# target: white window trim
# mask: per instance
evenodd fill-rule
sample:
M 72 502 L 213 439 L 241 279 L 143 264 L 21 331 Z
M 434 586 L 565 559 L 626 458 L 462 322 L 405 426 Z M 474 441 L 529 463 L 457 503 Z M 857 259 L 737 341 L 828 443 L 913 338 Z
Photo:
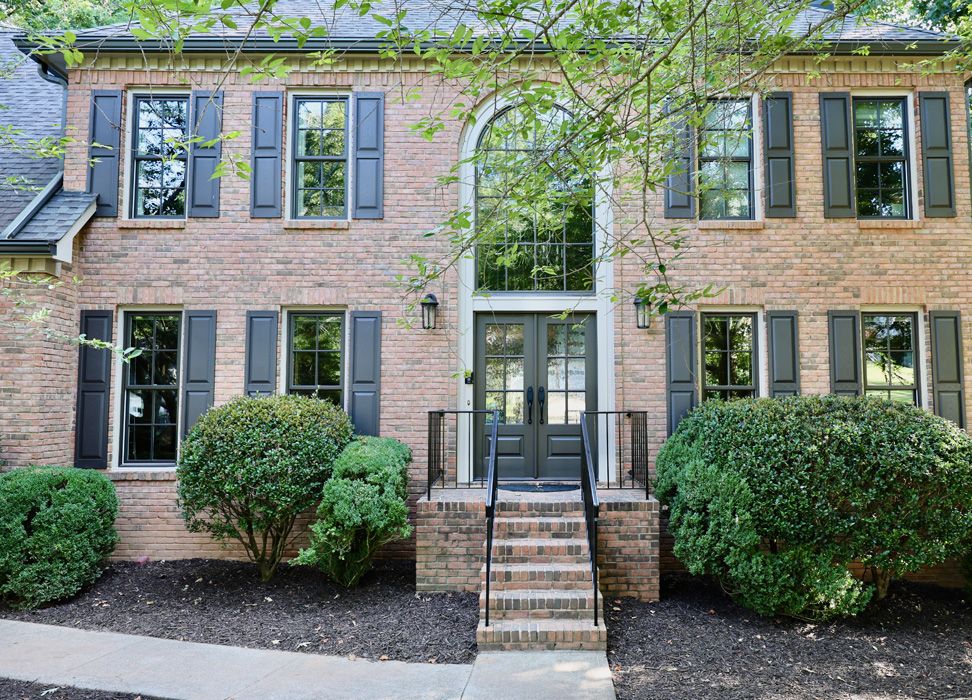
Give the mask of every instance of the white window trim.
M 465 371 L 475 367 L 475 314 L 481 312 L 541 312 L 559 313 L 567 309 L 579 312 L 592 312 L 596 314 L 597 396 L 598 411 L 615 411 L 615 304 L 610 297 L 614 290 L 614 261 L 601 262 L 595 273 L 595 292 L 586 295 L 505 292 L 484 296 L 475 294 L 476 269 L 474 255 L 466 255 L 458 263 L 458 356 L 456 376 L 457 409 L 470 411 L 474 405 L 474 386 L 465 384 Z M 474 211 L 474 170 L 470 160 L 474 154 L 481 134 L 495 116 L 519 102 L 504 95 L 488 99 L 478 107 L 471 122 L 467 123 L 460 140 L 459 208 Z M 614 214 L 611 205 L 611 174 L 607 168 L 600 178 L 595 200 L 595 257 L 601 254 L 607 244 L 606 232 L 613 230 Z M 469 482 L 473 467 L 469 462 L 471 434 L 466 421 L 461 421 L 457 437 L 458 477 L 460 483 Z M 610 477 L 613 481 L 615 467 L 613 429 L 610 423 L 598 443 L 601 463 L 609 465 Z
M 767 397 L 771 396 L 769 385 L 768 350 L 768 335 L 765 310 L 762 306 L 750 305 L 713 305 L 700 305 L 696 312 L 697 334 L 696 349 L 698 361 L 698 400 L 700 404 L 703 400 L 705 363 L 704 352 L 704 330 L 702 322 L 702 314 L 744 314 L 755 315 L 755 328 L 757 384 L 756 397 Z
M 861 88 L 850 91 L 851 101 L 851 113 L 850 118 L 851 140 L 853 145 L 854 127 L 853 101 L 855 97 L 873 98 L 887 97 L 892 98 L 905 98 L 905 115 L 906 121 L 905 136 L 907 140 L 908 158 L 908 183 L 910 216 L 904 219 L 892 219 L 881 217 L 872 217 L 861 219 L 857 211 L 857 203 L 854 201 L 855 219 L 865 221 L 901 220 L 908 221 L 917 221 L 921 219 L 919 208 L 917 165 L 917 147 L 915 105 L 915 95 L 913 90 L 896 88 Z M 855 170 L 852 174 L 854 178 L 854 190 L 856 199 L 856 155 L 854 156 Z
M 931 411 L 933 406 L 930 390 L 931 386 L 927 357 L 930 350 L 926 338 L 926 317 L 927 311 L 921 305 L 891 304 L 871 304 L 859 307 L 859 314 L 892 313 L 907 313 L 915 315 L 917 325 L 915 343 L 917 378 L 917 392 L 920 408 Z M 863 362 L 863 325 L 861 321 L 859 344 L 857 349 L 858 359 L 861 369 L 861 389 L 862 395 L 866 386 Z
M 281 308 L 283 321 L 282 338 L 278 375 L 278 394 L 283 395 L 288 394 L 288 381 L 291 363 L 290 355 L 291 341 L 291 316 L 303 314 L 329 314 L 340 315 L 343 320 L 343 347 L 341 372 L 342 382 L 342 401 L 341 408 L 348 412 L 350 407 L 350 361 L 351 343 L 350 312 L 346 307 L 328 306 L 294 306 Z
M 284 188 L 285 223 L 298 222 L 331 221 L 351 221 L 353 213 L 353 205 L 352 198 L 354 182 L 354 141 L 355 121 L 353 91 L 349 90 L 314 88 L 302 88 L 298 90 L 291 90 L 286 93 L 285 129 L 284 170 L 283 176 Z M 293 172 L 294 138 L 296 99 L 301 98 L 329 98 L 344 98 L 347 104 L 346 123 L 346 180 L 345 184 L 346 214 L 344 218 L 303 218 L 294 216 L 294 181 Z
M 124 394 L 124 373 L 129 365 L 117 356 L 114 363 L 113 392 L 112 398 L 114 413 L 111 429 L 112 457 L 109 470 L 128 471 L 175 471 L 178 462 L 172 464 L 126 463 L 122 452 L 124 444 L 125 407 Z M 125 345 L 127 341 L 125 334 L 126 323 L 129 315 L 141 313 L 180 313 L 178 383 L 178 412 L 176 418 L 176 449 L 177 459 L 182 444 L 183 379 L 183 371 L 186 336 L 186 309 L 179 305 L 129 305 L 117 308 L 115 337 L 121 339 L 121 344 Z
M 187 118 L 189 122 L 188 126 L 190 133 L 192 128 L 192 107 L 191 90 L 179 87 L 171 89 L 159 87 L 145 87 L 126 89 L 125 102 L 126 115 L 124 121 L 122 146 L 124 153 L 124 168 L 121 192 L 123 209 L 121 218 L 122 222 L 168 221 L 173 223 L 186 221 L 188 217 L 190 180 L 189 165 L 189 153 L 186 159 L 186 195 L 185 212 L 182 217 L 135 217 L 134 212 L 134 192 L 135 188 L 133 166 L 135 122 L 136 117 L 134 107 L 137 98 L 172 96 L 184 97 L 188 100 Z

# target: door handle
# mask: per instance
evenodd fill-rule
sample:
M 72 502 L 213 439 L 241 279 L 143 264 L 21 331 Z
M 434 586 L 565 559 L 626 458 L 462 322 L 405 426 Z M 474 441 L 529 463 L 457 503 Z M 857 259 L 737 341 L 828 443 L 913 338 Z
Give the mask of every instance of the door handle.
M 526 394 L 528 413 L 528 418 L 527 425 L 532 424 L 533 420 L 532 416 L 534 396 L 534 390 L 532 386 L 527 388 Z
M 542 425 L 544 424 L 544 412 L 545 396 L 546 394 L 544 386 L 540 386 L 538 390 L 538 414 L 539 424 Z

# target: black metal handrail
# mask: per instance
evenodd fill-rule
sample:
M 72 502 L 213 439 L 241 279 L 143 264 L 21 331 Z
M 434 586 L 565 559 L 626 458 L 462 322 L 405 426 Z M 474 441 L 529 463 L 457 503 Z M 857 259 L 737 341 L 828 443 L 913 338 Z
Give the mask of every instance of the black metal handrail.
M 496 462 L 496 450 L 498 434 L 499 412 L 493 410 L 493 418 L 491 426 L 490 445 L 488 460 L 486 484 L 486 503 L 485 510 L 487 523 L 485 562 L 486 569 L 485 588 L 485 626 L 489 627 L 490 589 L 491 565 L 496 498 L 498 483 L 498 478 Z
M 441 488 L 471 488 L 482 487 L 486 485 L 484 480 L 471 478 L 475 462 L 475 420 L 476 416 L 494 416 L 494 427 L 498 412 L 493 410 L 428 410 L 427 465 L 427 496 L 431 501 L 432 489 L 437 485 Z M 460 484 L 458 466 L 458 435 L 460 424 L 465 419 L 469 436 L 468 445 L 468 462 L 471 471 L 469 481 Z M 454 425 L 450 425 L 449 416 L 455 416 Z M 456 446 L 450 450 L 450 445 Z
M 582 415 L 581 426 L 582 443 L 581 456 L 581 472 L 580 476 L 585 515 L 590 556 L 592 581 L 594 592 L 594 626 L 598 627 L 598 598 L 599 594 L 598 583 L 597 548 L 597 530 L 599 514 L 599 499 L 597 489 L 597 479 L 591 454 L 591 444 L 587 422 Z
M 615 457 L 613 475 L 611 469 L 602 469 L 598 461 L 594 462 L 594 473 L 601 488 L 610 489 L 643 488 L 646 499 L 650 497 L 648 421 L 648 411 L 622 410 L 618 411 L 587 411 L 583 413 L 582 423 L 596 436 L 611 437 L 613 423 Z M 597 451 L 593 450 L 591 454 L 597 456 Z

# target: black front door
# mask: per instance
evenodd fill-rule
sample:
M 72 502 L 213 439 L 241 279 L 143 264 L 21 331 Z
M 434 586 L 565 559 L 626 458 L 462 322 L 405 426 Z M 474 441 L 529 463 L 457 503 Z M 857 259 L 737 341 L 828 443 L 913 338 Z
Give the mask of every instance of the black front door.
M 581 442 L 579 422 L 581 411 L 596 409 L 595 317 L 591 314 L 574 314 L 563 319 L 545 314 L 478 314 L 476 326 L 475 408 L 500 411 L 497 447 L 497 466 L 500 479 L 546 479 L 569 480 L 579 478 Z M 474 476 L 483 479 L 485 458 L 489 448 L 484 422 L 478 422 L 475 434 L 477 462 L 474 466 Z

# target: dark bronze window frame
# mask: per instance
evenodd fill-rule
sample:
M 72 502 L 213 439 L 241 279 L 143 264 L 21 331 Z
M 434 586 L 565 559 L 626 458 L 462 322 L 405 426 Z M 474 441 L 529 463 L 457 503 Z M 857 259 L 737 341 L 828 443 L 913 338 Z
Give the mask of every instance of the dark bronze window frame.
M 297 94 L 291 99 L 290 104 L 293 113 L 290 122 L 291 127 L 290 164 L 290 210 L 291 218 L 295 220 L 341 221 L 348 219 L 349 207 L 351 170 L 350 147 L 351 99 L 346 95 L 331 95 Z M 344 128 L 343 151 L 341 155 L 310 156 L 300 156 L 298 152 L 299 110 L 301 103 L 321 102 L 344 103 Z M 344 164 L 344 198 L 342 214 L 331 216 L 316 216 L 300 215 L 299 210 L 300 193 L 304 190 L 321 190 L 330 188 L 302 188 L 298 179 L 299 163 L 303 162 L 335 162 Z
M 141 155 L 138 150 L 139 133 L 143 130 L 139 125 L 140 104 L 147 102 L 180 101 L 186 104 L 186 123 L 183 132 L 184 141 L 188 141 L 192 117 L 189 93 L 171 93 L 155 94 L 143 93 L 134 95 L 131 104 L 132 109 L 130 150 L 131 154 L 129 205 L 130 216 L 134 219 L 157 220 L 185 220 L 188 212 L 189 180 L 189 169 L 190 165 L 187 151 L 183 148 L 176 148 L 175 153 L 170 159 L 160 155 Z M 183 213 L 176 215 L 153 215 L 139 214 L 137 210 L 138 190 L 151 188 L 139 188 L 138 172 L 139 164 L 148 161 L 165 161 L 167 160 L 178 160 L 184 163 L 184 180 L 181 188 L 168 188 L 160 186 L 158 190 L 175 189 L 182 189 L 184 194 L 183 201 Z
M 701 391 L 702 400 L 707 400 L 708 392 L 751 392 L 753 398 L 760 396 L 759 377 L 760 368 L 759 357 L 759 314 L 754 311 L 709 311 L 700 313 L 699 328 Z M 712 385 L 707 383 L 706 366 L 706 320 L 715 318 L 750 318 L 752 342 L 749 350 L 740 350 L 729 347 L 717 351 L 729 354 L 737 352 L 749 352 L 751 357 L 750 362 L 751 384 L 747 385 Z M 727 334 L 727 344 L 731 340 Z
M 860 354 L 862 366 L 863 382 L 863 392 L 866 396 L 871 392 L 885 392 L 889 395 L 882 397 L 890 400 L 890 393 L 894 391 L 911 391 L 913 395 L 913 402 L 915 406 L 922 407 L 920 361 L 919 326 L 920 320 L 918 312 L 910 311 L 871 310 L 861 312 L 861 343 Z M 868 383 L 867 362 L 867 350 L 865 340 L 865 327 L 868 317 L 908 317 L 911 321 L 911 350 L 913 361 L 914 381 L 913 385 L 904 385 L 888 384 L 872 385 Z
M 906 96 L 891 96 L 875 94 L 876 95 L 856 95 L 851 98 L 851 121 L 854 163 L 854 204 L 858 219 L 867 220 L 909 220 L 913 219 L 912 196 L 912 181 L 910 123 L 908 106 L 910 102 Z M 858 131 L 856 113 L 857 105 L 862 102 L 896 102 L 900 105 L 902 120 L 902 156 L 861 156 L 857 155 Z M 903 174 L 903 190 L 902 194 L 903 212 L 902 216 L 868 215 L 861 215 L 859 203 L 857 199 L 859 186 L 857 168 L 858 163 L 875 163 L 879 165 L 879 177 L 878 192 L 880 201 L 880 164 L 901 162 Z M 880 124 L 872 130 L 880 132 L 882 128 Z M 860 127 L 862 131 L 867 127 Z
M 746 104 L 747 109 L 748 131 L 748 156 L 732 156 L 716 158 L 703 156 L 703 148 L 707 132 L 737 132 L 741 133 L 745 130 L 729 129 L 707 129 L 703 127 L 698 130 L 698 141 L 697 145 L 698 161 L 697 177 L 699 185 L 698 208 L 699 219 L 709 221 L 748 221 L 756 219 L 755 165 L 754 122 L 753 99 L 748 98 L 724 98 L 712 100 L 713 103 L 731 103 Z M 703 164 L 710 162 L 723 164 L 734 163 L 746 163 L 748 167 L 748 188 L 749 210 L 747 215 L 739 216 L 707 217 L 703 216 L 703 200 L 708 192 L 720 192 L 743 191 L 736 189 L 727 189 L 723 187 L 712 187 L 706 192 L 701 192 Z M 728 176 L 724 169 L 722 185 L 728 184 Z
M 347 322 L 347 314 L 342 311 L 330 311 L 295 310 L 287 312 L 287 347 L 286 390 L 288 394 L 295 393 L 305 394 L 317 391 L 326 392 L 335 391 L 339 393 L 340 399 L 337 405 L 343 408 L 346 404 L 347 395 L 346 388 L 347 349 L 346 344 Z M 294 342 L 297 320 L 308 317 L 319 318 L 337 318 L 340 323 L 340 339 L 339 358 L 339 385 L 305 385 L 295 384 L 295 352 L 313 352 L 315 356 L 315 378 L 319 379 L 316 355 L 322 352 L 334 353 L 334 350 L 322 350 L 318 348 L 312 351 L 295 351 Z
M 134 310 L 124 311 L 124 335 L 126 347 L 133 346 L 132 331 L 134 318 L 139 317 L 166 317 L 178 319 L 178 334 L 175 363 L 176 371 L 176 382 L 172 385 L 148 385 L 132 384 L 130 380 L 131 363 L 123 363 L 121 387 L 122 394 L 121 409 L 121 453 L 118 463 L 123 467 L 168 467 L 175 466 L 181 441 L 179 423 L 183 407 L 182 396 L 182 371 L 184 332 L 184 315 L 181 310 Z M 129 391 L 176 391 L 177 411 L 172 423 L 160 424 L 151 423 L 153 429 L 157 425 L 173 425 L 175 429 L 175 459 L 161 459 L 137 460 L 129 459 L 130 434 Z M 154 454 L 155 435 L 153 430 L 152 445 L 152 453 Z M 154 345 L 155 330 L 153 327 L 153 347 Z M 146 407 L 142 410 L 151 410 L 152 406 Z

